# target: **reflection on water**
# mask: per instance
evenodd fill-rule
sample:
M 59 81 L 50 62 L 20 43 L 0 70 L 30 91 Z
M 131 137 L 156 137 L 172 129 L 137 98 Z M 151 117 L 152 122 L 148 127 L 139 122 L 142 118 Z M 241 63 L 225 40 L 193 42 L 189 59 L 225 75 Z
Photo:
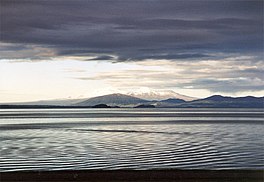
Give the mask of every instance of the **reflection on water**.
M 0 110 L 0 171 L 31 170 L 89 169 L 148 169 L 152 168 L 225 169 L 233 168 L 254 169 L 264 169 L 264 164 L 263 111 L 256 109 L 252 110 L 234 109 L 145 109 L 141 110 L 135 109 L 46 109 L 26 110 Z

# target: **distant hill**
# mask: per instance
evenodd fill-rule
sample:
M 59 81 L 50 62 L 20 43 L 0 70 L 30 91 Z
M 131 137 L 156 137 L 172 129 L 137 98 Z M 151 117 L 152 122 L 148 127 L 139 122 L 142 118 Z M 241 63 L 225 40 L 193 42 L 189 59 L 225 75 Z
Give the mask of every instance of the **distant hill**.
M 92 106 L 101 104 L 105 104 L 109 106 L 114 106 L 129 107 L 133 107 L 140 104 L 148 103 L 149 101 L 131 96 L 117 93 L 118 94 L 112 94 L 101 96 L 91 98 L 76 104 L 73 105 L 78 106 Z
M 170 107 L 176 107 L 183 103 L 187 102 L 181 99 L 177 99 L 172 98 L 168 99 L 159 101 L 157 101 L 151 104 L 155 105 L 155 107 L 161 107 L 159 108 Z
M 178 107 L 195 107 L 215 108 L 264 108 L 264 97 L 255 97 L 251 96 L 241 97 L 227 97 L 219 95 L 215 95 L 206 98 L 193 101 L 184 103 L 179 105 Z
M 163 100 L 160 102 L 169 103 L 177 104 L 180 103 L 185 103 L 186 101 L 182 99 L 177 99 L 172 98 L 164 100 Z

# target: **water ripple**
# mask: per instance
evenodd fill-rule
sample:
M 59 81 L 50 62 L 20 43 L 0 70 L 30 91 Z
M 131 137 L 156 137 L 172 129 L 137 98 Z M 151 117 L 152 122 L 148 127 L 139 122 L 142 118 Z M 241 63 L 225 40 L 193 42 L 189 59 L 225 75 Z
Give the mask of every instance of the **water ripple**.
M 145 110 L 141 115 L 139 110 L 114 110 L 110 118 L 97 117 L 93 118 L 88 117 L 80 119 L 78 113 L 84 117 L 86 110 L 71 110 L 69 114 L 73 113 L 76 117 L 70 118 L 64 117 L 52 119 L 48 118 L 39 118 L 38 114 L 45 112 L 51 112 L 51 114 L 61 114 L 69 110 L 51 111 L 32 111 L 28 110 L 22 111 L 15 111 L 15 117 L 22 113 L 24 119 L 0 119 L 0 171 L 43 170 L 82 169 L 142 169 L 165 168 L 202 169 L 264 169 L 264 152 L 263 122 L 259 120 L 263 113 L 257 109 L 252 112 L 241 110 L 234 115 L 235 110 L 230 111 L 220 110 L 176 110 L 171 109 L 165 110 Z M 112 113 L 108 110 L 91 110 L 89 114 L 99 114 L 108 115 Z M 12 116 L 12 111 L 0 111 L 3 116 L 8 115 Z M 248 117 L 257 113 L 256 117 Z M 25 114 L 31 115 L 25 118 Z M 220 118 L 221 113 L 225 116 Z M 124 115 L 133 117 L 123 117 Z

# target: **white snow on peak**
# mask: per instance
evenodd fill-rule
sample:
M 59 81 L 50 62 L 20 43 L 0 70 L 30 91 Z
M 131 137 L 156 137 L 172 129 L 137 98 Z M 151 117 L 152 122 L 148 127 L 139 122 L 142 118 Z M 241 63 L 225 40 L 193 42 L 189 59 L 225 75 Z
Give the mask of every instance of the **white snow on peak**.
M 172 90 L 155 90 L 146 87 L 140 88 L 139 89 L 132 92 L 125 93 L 128 95 L 136 97 L 143 99 L 150 100 L 163 100 L 171 98 L 181 99 L 187 101 L 191 101 L 196 99 L 198 98 L 191 97 L 177 93 Z

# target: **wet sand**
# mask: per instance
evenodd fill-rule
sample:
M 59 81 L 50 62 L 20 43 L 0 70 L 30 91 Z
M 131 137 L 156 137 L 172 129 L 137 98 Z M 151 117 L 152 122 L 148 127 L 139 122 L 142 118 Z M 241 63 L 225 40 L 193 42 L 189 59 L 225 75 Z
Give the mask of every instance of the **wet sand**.
M 232 182 L 236 181 L 241 182 L 264 182 L 264 170 L 178 170 L 172 169 L 170 170 L 108 170 L 81 170 L 79 171 L 75 170 L 55 171 L 46 171 L 10 172 L 6 172 L 0 173 L 0 181 L 3 182 L 8 181 L 21 182 L 30 181 L 34 182 L 41 181 L 57 181 L 92 181 L 96 182 L 107 181 L 113 181 L 117 182 L 126 181 L 135 181 L 139 182 L 148 181 L 164 181 L 168 182 L 172 181 L 187 182 L 195 181 L 196 182 Z

